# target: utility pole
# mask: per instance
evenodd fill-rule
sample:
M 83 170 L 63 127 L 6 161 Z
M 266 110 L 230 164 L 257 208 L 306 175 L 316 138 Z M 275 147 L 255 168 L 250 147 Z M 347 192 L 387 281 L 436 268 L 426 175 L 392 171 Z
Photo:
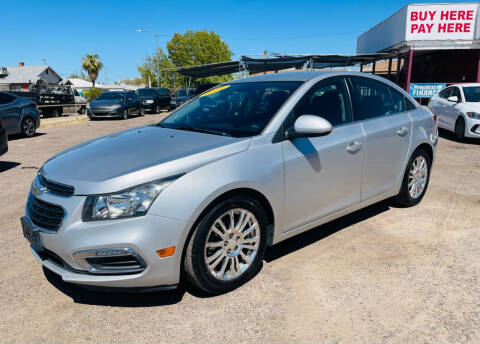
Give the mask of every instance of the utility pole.
M 154 60 L 156 55 L 158 51 L 158 34 L 155 32 L 153 32 L 141 29 L 138 29 L 135 31 L 140 33 L 144 32 L 153 34 L 155 41 L 155 47 Z M 157 87 L 160 87 L 160 67 L 159 60 L 157 57 L 156 62 L 156 71 L 157 83 Z

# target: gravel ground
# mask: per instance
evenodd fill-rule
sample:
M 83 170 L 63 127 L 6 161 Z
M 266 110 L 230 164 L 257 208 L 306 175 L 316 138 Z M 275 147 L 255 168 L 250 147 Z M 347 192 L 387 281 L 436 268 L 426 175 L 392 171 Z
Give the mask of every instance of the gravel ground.
M 157 121 L 159 114 L 123 121 L 98 121 L 40 129 L 37 137 L 12 139 L 9 143 L 9 152 L 0 158 L 0 189 L 3 193 L 0 210 L 0 246 L 3 258 L 0 263 L 0 342 L 53 342 L 188 343 L 195 342 L 224 343 L 228 342 L 245 343 L 257 342 L 296 343 L 316 342 L 329 343 L 479 343 L 480 338 L 480 191 L 478 182 L 480 167 L 480 145 L 474 142 L 457 143 L 448 135 L 442 134 L 429 189 L 422 203 L 414 208 L 394 208 L 385 201 L 298 236 L 269 249 L 261 272 L 246 285 L 226 295 L 207 297 L 188 285 L 183 285 L 177 291 L 148 294 L 103 294 L 88 292 L 63 283 L 51 274 L 45 273 L 33 257 L 21 233 L 19 221 L 31 182 L 42 163 L 55 153 L 77 143 L 113 132 Z

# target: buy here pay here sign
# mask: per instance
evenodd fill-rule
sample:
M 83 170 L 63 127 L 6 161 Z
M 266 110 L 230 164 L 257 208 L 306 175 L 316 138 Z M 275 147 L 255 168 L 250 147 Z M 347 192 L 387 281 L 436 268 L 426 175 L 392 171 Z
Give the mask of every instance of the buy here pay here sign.
M 475 26 L 478 4 L 440 4 L 438 5 L 412 5 L 408 7 L 406 35 L 406 40 L 472 40 L 474 37 Z

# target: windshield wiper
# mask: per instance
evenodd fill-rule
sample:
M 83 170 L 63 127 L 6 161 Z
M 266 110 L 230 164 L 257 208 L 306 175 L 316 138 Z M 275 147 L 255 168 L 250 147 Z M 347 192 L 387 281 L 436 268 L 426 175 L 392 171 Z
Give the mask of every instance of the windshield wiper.
M 172 129 L 182 130 L 195 132 L 211 134 L 215 135 L 226 136 L 232 136 L 227 133 L 222 131 L 211 129 L 200 128 L 191 126 L 180 126 L 176 127 L 169 127 Z

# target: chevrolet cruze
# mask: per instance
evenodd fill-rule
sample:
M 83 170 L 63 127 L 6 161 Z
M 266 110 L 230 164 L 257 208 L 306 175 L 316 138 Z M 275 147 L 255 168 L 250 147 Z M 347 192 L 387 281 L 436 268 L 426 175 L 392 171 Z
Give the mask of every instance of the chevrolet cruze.
M 294 72 L 258 76 L 225 83 L 199 95 L 157 124 L 108 135 L 70 148 L 54 156 L 43 165 L 33 183 L 28 197 L 25 216 L 21 220 L 24 236 L 28 239 L 36 259 L 67 282 L 107 288 L 175 289 L 183 275 L 204 291 L 215 294 L 231 290 L 246 282 L 258 272 L 266 247 L 274 244 L 366 206 L 393 197 L 402 205 L 413 206 L 420 202 L 426 192 L 437 143 L 437 126 L 430 111 L 420 106 L 399 87 L 383 78 L 354 72 Z

